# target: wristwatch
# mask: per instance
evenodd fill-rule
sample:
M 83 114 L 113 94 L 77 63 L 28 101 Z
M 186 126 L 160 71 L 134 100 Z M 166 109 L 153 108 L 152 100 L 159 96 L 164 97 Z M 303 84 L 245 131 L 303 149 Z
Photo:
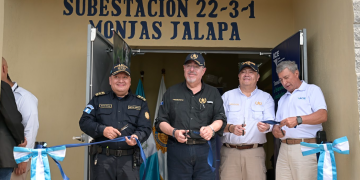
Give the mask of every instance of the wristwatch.
M 302 124 L 302 120 L 301 116 L 296 116 L 296 118 L 298 125 Z
M 213 131 L 212 136 L 213 138 L 215 134 L 215 132 L 212 126 L 210 124 L 209 126 L 212 130 Z
M 173 137 L 176 138 L 175 135 L 175 131 L 178 129 L 174 128 L 172 134 Z

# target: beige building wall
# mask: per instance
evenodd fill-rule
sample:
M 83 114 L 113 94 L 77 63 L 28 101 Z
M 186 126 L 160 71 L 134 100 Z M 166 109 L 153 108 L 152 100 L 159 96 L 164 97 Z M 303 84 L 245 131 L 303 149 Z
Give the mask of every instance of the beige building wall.
M 295 29 L 307 28 L 308 37 L 308 54 L 309 82 L 319 85 L 324 93 L 328 109 L 328 122 L 323 124 L 329 140 L 333 140 L 344 136 L 348 137 L 350 145 L 350 155 L 340 155 L 335 152 L 338 174 L 338 179 L 342 179 L 355 180 L 360 178 L 360 172 L 358 168 L 360 164 L 359 123 L 359 118 L 357 100 L 357 84 L 355 70 L 355 60 L 353 30 L 353 5 L 351 0 L 344 0 L 340 1 L 336 0 L 306 0 L 300 1 L 294 0 L 293 4 L 295 23 Z
M 96 23 L 100 21 L 147 21 L 152 22 L 158 20 L 163 21 L 162 34 L 164 39 L 156 40 L 138 40 L 141 28 L 136 29 L 136 39 L 125 39 L 130 46 L 153 48 L 170 47 L 190 48 L 195 47 L 204 49 L 214 47 L 223 49 L 256 48 L 272 48 L 300 29 L 307 28 L 308 40 L 309 81 L 322 87 L 328 106 L 329 120 L 324 126 L 330 140 L 347 135 L 349 139 L 351 155 L 336 155 L 339 179 L 358 179 L 359 155 L 359 117 L 357 109 L 357 95 L 356 86 L 354 44 L 352 25 L 353 21 L 352 0 L 309 0 L 299 1 L 277 0 L 273 1 L 263 0 L 255 0 L 255 19 L 250 19 L 243 15 L 235 20 L 221 14 L 217 19 L 206 18 L 197 20 L 201 23 L 222 21 L 230 23 L 234 21 L 238 22 L 241 41 L 231 41 L 227 40 L 219 41 L 169 40 L 173 32 L 168 30 L 173 19 L 192 22 L 198 19 L 190 18 L 148 17 L 78 16 L 74 14 L 67 16 L 62 15 L 65 9 L 63 1 L 27 0 L 0 0 L 0 56 L 2 48 L 4 57 L 8 60 L 10 77 L 21 86 L 33 93 L 39 99 L 39 119 L 40 125 L 37 140 L 47 142 L 49 146 L 73 143 L 72 136 L 81 134 L 78 124 L 79 119 L 85 106 L 86 70 L 86 55 L 87 25 L 91 19 Z M 181 65 L 184 57 L 178 56 L 174 58 L 167 56 L 146 55 L 133 57 L 132 69 L 132 90 L 135 91 L 140 75 L 140 70 L 145 70 L 145 80 L 144 85 L 150 111 L 154 112 L 161 75 L 161 69 L 166 68 L 165 82 L 167 87 L 183 80 Z M 84 148 L 70 148 L 62 165 L 67 175 L 72 179 L 83 179 Z M 62 179 L 55 164 L 50 161 L 53 179 Z M 198 6 L 190 6 L 189 16 L 194 16 L 199 10 Z M 2 19 L 4 19 L 4 39 L 1 41 L 2 33 Z M 209 73 L 213 73 L 210 67 L 217 67 L 215 63 L 209 64 Z M 229 1 L 219 1 L 221 6 L 226 5 Z M 228 85 L 232 85 L 238 79 L 235 77 Z M 207 33 L 207 28 L 199 30 L 203 34 Z M 181 37 L 183 29 L 177 31 Z M 207 8 L 206 13 L 210 12 L 211 8 Z M 226 32 L 224 38 L 230 35 Z M 126 32 L 130 32 L 129 25 Z
M 231 19 L 224 15 L 220 15 L 217 19 L 206 18 L 198 19 L 190 17 L 199 12 L 200 6 L 189 5 L 189 18 L 126 17 L 102 16 L 78 16 L 74 14 L 67 16 L 63 15 L 65 10 L 64 1 L 26 0 L 5 0 L 4 9 L 4 25 L 3 55 L 8 61 L 10 77 L 21 86 L 33 93 L 39 99 L 39 121 L 40 125 L 37 140 L 47 142 L 49 146 L 64 144 L 75 143 L 71 137 L 81 135 L 78 123 L 79 119 L 86 104 L 85 100 L 86 78 L 86 56 L 87 26 L 92 19 L 95 23 L 101 21 L 147 21 L 151 22 L 159 20 L 163 22 L 162 32 L 164 37 L 159 40 L 138 40 L 141 29 L 137 23 L 136 35 L 137 39 L 125 39 L 130 46 L 146 46 L 151 48 L 160 47 L 171 47 L 180 46 L 184 48 L 199 47 L 205 49 L 209 47 L 234 48 L 246 47 L 271 48 L 293 33 L 293 19 L 291 15 L 292 7 L 290 2 L 286 0 L 277 0 L 270 3 L 268 0 L 257 0 L 255 6 L 255 19 L 248 19 L 249 11 L 240 14 L 238 18 Z M 171 41 L 170 24 L 172 20 L 206 23 L 207 22 L 226 22 L 230 25 L 235 20 L 238 24 L 241 41 L 230 41 L 225 39 L 229 37 L 230 31 L 225 33 L 223 41 L 209 41 L 179 40 Z M 84 148 L 70 148 L 62 165 L 67 175 L 72 179 L 83 179 Z M 161 72 L 159 67 L 153 64 L 154 68 L 145 71 L 145 87 L 149 102 L 154 103 L 157 96 Z M 167 76 L 173 73 L 177 73 L 172 80 L 166 79 L 167 87 L 182 79 L 181 66 L 176 68 L 166 71 Z M 61 176 L 55 164 L 50 160 L 51 171 L 53 179 L 60 179 Z M 166 67 L 173 65 L 172 59 L 162 59 Z M 206 25 L 202 24 L 200 34 L 207 34 Z M 218 10 L 229 3 L 228 1 L 220 1 Z M 142 60 L 143 64 L 138 66 L 146 67 L 152 61 Z M 139 77 L 134 77 L 132 84 L 136 86 Z M 208 14 L 211 10 L 210 5 L 203 11 Z M 132 70 L 137 71 L 141 68 L 134 66 Z M 154 84 L 149 86 L 150 80 L 154 80 Z M 239 8 L 246 6 L 244 1 Z M 131 11 L 135 11 L 136 6 L 133 6 Z M 183 30 L 178 29 L 179 35 Z M 128 33 L 131 26 L 127 26 Z M 183 62 L 182 58 L 176 62 Z M 75 6 L 76 0 L 71 5 Z M 149 109 L 155 110 L 154 106 Z M 153 34 L 152 29 L 148 31 Z M 195 2 L 191 0 L 189 4 Z
M 3 45 L 3 37 L 4 21 L 4 0 L 0 0 L 0 57 L 2 57 Z M 1 89 L 1 82 L 0 84 L 0 89 Z M 1 94 L 1 90 L 0 90 L 0 94 Z M 0 76 L 1 78 L 1 73 Z M 1 64 L 2 66 L 2 63 Z

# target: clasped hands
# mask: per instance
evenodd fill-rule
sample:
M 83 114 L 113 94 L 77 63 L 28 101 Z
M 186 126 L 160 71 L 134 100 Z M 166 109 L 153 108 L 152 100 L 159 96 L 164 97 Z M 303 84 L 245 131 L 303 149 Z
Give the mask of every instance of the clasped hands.
M 298 125 L 296 118 L 297 117 L 290 117 L 283 119 L 280 123 L 280 125 L 274 125 L 273 130 L 272 132 L 275 137 L 277 138 L 281 138 L 285 136 L 286 132 L 287 131 L 280 129 L 284 126 L 287 126 L 289 128 L 293 128 Z
M 120 136 L 121 136 L 121 134 L 119 130 L 110 126 L 109 126 L 105 128 L 103 134 L 106 138 L 110 139 L 114 139 Z M 130 138 L 130 139 L 126 137 L 125 136 L 126 142 L 129 146 L 133 146 L 137 144 L 136 139 L 138 139 L 138 136 L 134 134 L 132 134 Z
M 174 133 L 174 135 L 178 142 L 183 143 L 185 143 L 190 136 L 188 135 L 189 131 L 190 130 L 186 130 L 180 129 L 181 130 L 176 130 Z M 213 133 L 212 129 L 208 126 L 204 126 L 200 128 L 200 136 L 204 139 L 208 141 L 209 140 L 212 138 Z

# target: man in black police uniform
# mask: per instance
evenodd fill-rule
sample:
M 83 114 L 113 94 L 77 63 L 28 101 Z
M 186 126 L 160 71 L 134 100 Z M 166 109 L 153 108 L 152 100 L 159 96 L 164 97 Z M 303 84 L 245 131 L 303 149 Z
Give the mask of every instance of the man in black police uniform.
M 167 90 L 163 97 L 163 101 L 160 106 L 158 116 L 156 120 L 156 128 L 158 132 L 163 132 L 169 136 L 167 147 L 167 156 L 168 176 L 170 180 L 195 179 L 199 180 L 202 179 L 210 180 L 215 178 L 215 172 L 212 172 L 207 160 L 210 146 L 207 142 L 210 141 L 214 151 L 215 149 L 215 138 L 213 138 L 215 134 L 222 136 L 224 128 L 226 125 L 226 117 L 224 111 L 222 99 L 217 89 L 202 82 L 201 78 L 204 74 L 206 70 L 205 65 L 205 61 L 202 55 L 197 53 L 193 53 L 188 55 L 183 66 L 184 70 L 184 74 L 186 81 L 171 87 Z
M 100 92 L 95 95 L 85 108 L 79 123 L 82 131 L 92 137 L 97 142 L 116 138 L 120 136 L 131 136 L 131 139 L 126 138 L 126 142 L 106 143 L 93 146 L 91 154 L 94 155 L 94 179 L 98 180 L 102 179 L 111 180 L 130 180 L 139 179 L 139 153 L 136 144 L 136 138 L 143 142 L 148 138 L 151 132 L 151 124 L 146 99 L 140 96 L 133 95 L 129 90 L 131 84 L 130 71 L 126 65 L 122 64 L 117 64 L 112 70 L 110 74 L 109 81 L 112 91 L 106 92 Z

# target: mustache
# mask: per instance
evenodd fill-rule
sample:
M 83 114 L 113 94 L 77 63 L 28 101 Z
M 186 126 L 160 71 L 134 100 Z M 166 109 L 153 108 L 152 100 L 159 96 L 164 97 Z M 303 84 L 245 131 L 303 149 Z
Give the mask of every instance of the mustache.
M 197 75 L 197 73 L 195 72 L 189 72 L 186 74 L 191 75 Z

